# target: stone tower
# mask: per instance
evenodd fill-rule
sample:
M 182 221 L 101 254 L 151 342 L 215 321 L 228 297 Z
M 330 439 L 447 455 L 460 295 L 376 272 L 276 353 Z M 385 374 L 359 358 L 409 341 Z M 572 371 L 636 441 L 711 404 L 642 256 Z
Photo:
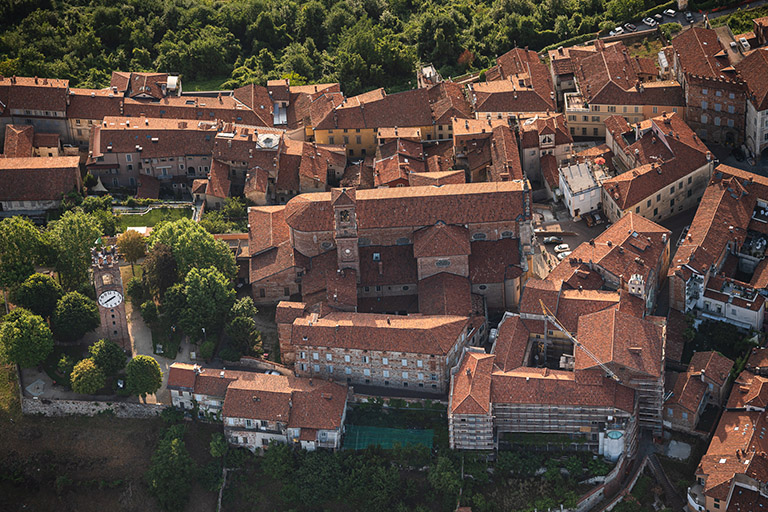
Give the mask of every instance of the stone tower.
M 352 269 L 356 272 L 358 283 L 360 278 L 360 265 L 358 245 L 358 230 L 356 214 L 356 190 L 352 188 L 332 189 L 331 200 L 334 216 L 334 237 L 337 247 L 338 270 Z
M 126 315 L 123 286 L 119 267 L 117 254 L 114 246 L 100 251 L 94 250 L 92 254 L 93 263 L 92 264 L 94 284 L 101 321 L 101 325 L 99 329 L 99 336 L 114 341 L 130 354 L 131 350 L 131 345 Z

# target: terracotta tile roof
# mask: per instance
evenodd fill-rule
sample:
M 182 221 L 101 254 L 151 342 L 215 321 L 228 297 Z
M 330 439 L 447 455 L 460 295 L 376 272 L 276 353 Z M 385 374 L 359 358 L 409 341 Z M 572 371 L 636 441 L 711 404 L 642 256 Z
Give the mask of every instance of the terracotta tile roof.
M 396 139 L 391 142 L 378 146 L 374 162 L 374 183 L 375 187 L 394 186 L 398 183 L 403 183 L 407 182 L 411 173 L 416 172 L 426 172 L 426 165 L 424 152 L 420 142 L 415 142 L 404 139 Z
M 160 182 L 156 177 L 144 175 L 139 175 L 136 197 L 139 198 L 158 199 L 160 190 Z M 204 193 L 207 188 L 207 180 L 201 179 L 199 180 L 194 180 L 192 188 L 192 193 L 198 193 L 195 191 L 200 191 L 199 193 Z
M 549 50 L 548 55 L 550 63 L 556 74 L 567 78 L 566 75 L 573 75 L 574 71 L 574 62 L 581 58 L 594 54 L 598 51 L 598 47 L 593 44 L 587 44 L 583 45 L 570 47 L 560 47 L 553 50 Z M 620 41 L 606 43 L 600 40 L 600 48 L 603 48 L 618 45 L 624 46 Z
M 274 247 L 288 240 L 289 236 L 288 226 L 285 222 L 284 217 L 285 205 L 251 207 L 248 211 L 249 233 L 249 250 L 251 255 L 255 255 L 261 252 Z
M 390 95 L 366 93 L 371 96 L 348 98 L 344 104 L 338 106 L 315 125 L 315 129 L 325 130 L 344 129 L 376 129 L 380 127 L 416 127 L 431 126 L 433 122 L 433 115 L 430 107 L 428 90 L 424 89 L 414 89 Z
M 699 375 L 695 375 L 689 372 L 678 374 L 671 389 L 673 395 L 665 402 L 664 406 L 679 406 L 694 414 L 698 411 L 707 391 L 707 384 L 704 383 Z
M 208 185 L 205 194 L 211 196 L 221 198 L 228 198 L 232 181 L 229 178 L 230 170 L 230 166 L 218 160 L 214 159 L 211 165 L 210 172 L 208 179 Z
M 96 163 L 95 158 L 108 153 L 133 153 L 140 152 L 142 158 L 154 158 L 184 155 L 188 148 L 194 148 L 196 154 L 211 155 L 216 128 L 215 124 L 193 123 L 172 119 L 147 118 L 143 119 L 136 119 L 124 117 L 105 117 L 99 126 L 94 125 L 90 149 L 89 164 Z
M 508 118 L 501 119 L 494 117 L 485 117 L 487 118 L 467 119 L 456 118 L 452 120 L 452 131 L 454 139 L 463 137 L 476 138 L 488 137 L 492 130 L 498 126 L 509 126 L 510 122 Z
M 664 334 L 663 327 L 613 308 L 607 309 L 580 317 L 578 321 L 578 340 L 593 353 L 597 359 L 605 364 L 613 364 L 623 368 L 628 368 L 632 371 L 654 377 L 659 377 L 663 370 L 663 356 Z M 575 368 L 579 370 L 597 367 L 597 363 L 584 352 L 576 349 L 575 354 Z
M 550 92 L 543 90 L 547 97 L 532 88 L 520 87 L 517 83 L 509 81 L 492 81 L 472 84 L 470 92 L 474 109 L 478 113 L 505 113 L 546 112 L 554 110 L 554 102 L 548 96 Z
M 67 112 L 67 96 L 70 82 L 66 80 L 31 77 L 13 77 L 0 77 L 0 101 L 2 101 L 4 109 L 0 113 L 5 113 L 5 110 L 13 110 L 51 112 Z
M 522 275 L 521 262 L 518 239 L 505 238 L 495 241 L 474 241 L 470 243 L 471 251 L 469 258 L 469 279 L 474 284 L 502 283 L 507 279 L 515 279 Z
M 275 323 L 280 324 L 287 323 L 292 324 L 295 319 L 304 316 L 307 306 L 306 304 L 302 302 L 280 301 L 276 308 Z
M 555 145 L 571 144 L 574 141 L 568 129 L 565 116 L 559 113 L 555 113 L 548 115 L 538 115 L 522 122 L 520 126 L 521 130 L 521 147 L 526 149 L 529 148 L 538 148 L 540 145 L 540 136 L 547 135 L 551 136 L 554 140 Z
M 415 258 L 463 255 L 468 255 L 470 252 L 469 230 L 465 227 L 456 225 L 448 225 L 443 222 L 439 221 L 436 224 L 426 227 L 414 232 L 413 237 L 413 254 Z
M 495 356 L 495 370 L 502 371 L 510 371 L 528 365 L 529 361 L 526 360 L 526 354 L 528 354 L 529 340 L 530 333 L 519 316 L 507 313 L 502 319 L 499 325 L 496 341 L 492 349 Z
M 273 103 L 266 87 L 253 84 L 250 84 L 245 86 L 235 89 L 233 95 L 234 99 L 252 111 L 259 120 L 258 126 L 274 126 L 274 120 Z
M 168 382 L 167 386 L 171 389 L 176 389 L 183 388 L 192 391 L 194 388 L 196 377 L 194 366 L 195 365 L 182 363 L 174 363 L 169 367 Z
M 559 166 L 556 157 L 552 154 L 547 154 L 540 157 L 540 166 L 542 175 L 552 191 L 553 190 L 559 187 Z
M 688 326 L 685 314 L 677 310 L 670 308 L 668 313 L 667 320 L 666 342 L 665 353 L 666 359 L 673 361 L 680 362 L 682 358 L 684 347 L 686 341 L 685 332 Z
M 28 158 L 33 156 L 34 148 L 33 144 L 34 136 L 34 127 L 30 125 L 14 125 L 10 124 L 5 127 L 4 151 L 2 156 L 6 158 Z
M 703 457 L 696 471 L 696 475 L 705 477 L 704 495 L 725 501 L 729 493 L 731 482 L 735 475 L 748 473 L 758 453 L 765 452 L 768 448 L 768 441 L 763 434 L 766 428 L 766 414 L 762 412 L 724 411 L 721 417 L 706 453 Z
M 464 88 L 459 84 L 451 82 L 442 82 L 428 88 L 427 91 L 433 118 L 435 123 L 439 125 L 444 125 L 451 124 L 452 118 L 469 118 L 473 117 L 471 106 L 464 94 Z
M 168 388 L 173 389 L 191 389 L 193 393 L 206 395 L 214 397 L 224 397 L 230 383 L 240 379 L 251 379 L 258 374 L 254 372 L 234 370 L 225 370 L 213 368 L 204 368 L 197 365 L 186 363 L 173 363 L 170 367 L 169 371 Z
M 454 170 L 452 171 L 416 173 L 411 173 L 409 176 L 409 186 L 439 186 L 453 184 L 465 184 L 465 174 L 463 170 Z
M 625 153 L 640 166 L 603 182 L 603 187 L 623 210 L 629 208 L 682 179 L 691 173 L 706 165 L 711 154 L 708 149 L 682 119 L 675 113 L 654 118 L 650 121 L 650 129 L 636 141 L 626 147 Z M 622 137 L 619 133 L 613 137 Z
M 559 406 L 590 407 L 611 407 L 632 414 L 635 409 L 635 391 L 604 377 L 599 377 L 594 381 L 577 380 L 574 372 L 568 371 L 521 367 L 507 372 L 495 371 L 492 376 L 491 393 L 491 403 L 510 404 L 529 404 Z
M 700 274 L 705 274 L 711 265 L 718 263 L 728 241 L 736 241 L 738 246 L 746 239 L 747 229 L 758 196 L 768 198 L 768 180 L 757 175 L 720 164 L 717 168 L 708 187 L 705 191 L 685 239 L 675 254 L 670 266 L 670 274 L 683 273 L 687 265 Z
M 768 348 L 762 347 L 764 348 L 753 348 L 749 357 L 747 361 L 746 367 L 751 371 L 755 372 L 768 370 Z
M 325 287 L 326 291 L 326 304 L 332 309 L 336 309 L 348 311 L 356 311 L 357 307 L 357 272 L 353 269 L 345 269 L 338 271 L 330 272 L 326 274 L 326 283 Z
M 452 414 L 461 414 L 480 415 L 490 414 L 491 405 L 490 401 L 491 395 L 491 376 L 494 359 L 494 355 L 470 351 L 465 354 L 457 373 L 453 376 L 453 385 L 451 390 L 450 405 Z
M 415 142 L 421 142 L 422 138 L 421 127 L 399 127 L 395 126 L 393 127 L 382 127 L 377 129 L 377 139 L 380 145 L 395 139 L 409 140 Z
M 585 289 L 581 290 L 575 289 L 563 289 L 560 293 L 560 295 L 556 312 L 556 317 L 569 332 L 576 333 L 578 328 L 579 319 L 583 316 L 610 308 L 616 308 L 621 301 L 621 296 L 619 292 L 599 290 L 593 290 Z
M 471 319 L 462 316 L 388 315 L 359 313 L 333 312 L 321 318 L 315 318 L 311 315 L 296 319 L 293 324 L 291 343 L 295 346 L 320 346 L 347 349 L 357 349 L 437 355 L 444 356 L 450 352 L 460 337 L 465 333 Z
M 330 83 L 325 83 L 302 85 L 301 86 L 295 85 L 289 86 L 290 94 L 313 94 L 325 92 L 340 92 L 340 84 L 336 82 L 332 82 Z
M 133 98 L 141 96 L 149 97 L 155 99 L 161 99 L 166 95 L 164 85 L 166 85 L 169 75 L 165 73 L 125 72 L 113 71 L 110 86 L 114 91 Z
M 418 282 L 417 262 L 413 255 L 413 249 L 411 245 L 396 245 L 392 246 L 369 246 L 359 247 L 361 284 L 365 286 L 380 286 L 414 284 Z M 378 259 L 374 259 L 374 254 L 378 254 Z
M 111 116 L 120 116 L 122 113 L 123 97 L 113 93 L 111 89 L 83 89 L 71 88 L 69 94 L 69 104 L 67 107 L 67 117 L 71 119 L 88 119 L 101 121 L 104 117 Z
M 494 128 L 491 138 L 491 162 L 487 172 L 489 181 L 498 181 L 521 180 L 525 179 L 520 158 L 520 153 L 515 135 L 508 126 L 499 126 Z
M 720 53 L 724 50 L 718 39 L 717 34 L 714 30 L 701 27 L 690 27 L 692 28 L 678 34 L 671 42 L 683 71 L 687 74 L 703 77 L 729 80 L 736 77 L 723 70 L 731 66 L 726 55 Z
M 309 264 L 305 273 L 301 280 L 302 295 L 304 302 L 310 302 L 307 297 L 311 295 L 325 290 L 327 285 L 327 279 L 331 274 L 335 274 L 338 268 L 337 263 L 337 255 L 335 249 L 313 257 L 309 259 Z
M 248 170 L 246 174 L 246 178 L 244 186 L 244 194 L 247 198 L 251 194 L 265 194 L 268 189 L 268 183 L 269 175 L 267 171 L 260 167 L 253 167 Z
M 740 77 L 747 85 L 749 92 L 750 98 L 757 111 L 768 110 L 768 80 L 764 77 L 768 76 L 768 48 L 759 48 L 749 54 L 740 62 L 734 65 Z
M 241 102 L 235 97 L 226 95 L 217 98 L 203 97 L 165 97 L 157 101 L 149 102 L 126 98 L 122 102 L 122 114 L 131 117 L 142 117 L 162 118 L 186 120 L 194 123 L 205 122 L 213 122 L 220 120 L 224 122 L 239 123 L 254 126 L 273 127 L 272 107 L 270 102 L 269 108 L 252 110 Z
M 263 251 L 253 256 L 250 261 L 250 282 L 255 283 L 276 274 L 294 269 L 303 269 L 306 262 L 302 256 L 293 249 L 289 240 L 280 243 L 276 246 Z
M 279 156 L 277 153 L 283 139 L 283 132 L 279 129 L 238 125 L 230 123 L 219 123 L 217 132 L 213 141 L 212 156 L 226 162 L 231 161 L 248 167 L 260 167 L 268 171 L 273 176 L 276 172 L 276 163 L 274 159 Z
M 373 156 L 369 155 L 363 160 L 353 163 L 347 165 L 344 172 L 339 186 L 353 188 L 360 190 L 369 189 L 374 187 L 373 167 Z
M 748 407 L 755 408 L 764 409 L 768 408 L 768 378 L 755 375 L 747 371 L 743 371 L 739 376 L 737 380 L 735 381 L 726 406 L 729 409 L 744 409 Z
M 34 139 L 33 144 L 35 148 L 48 147 L 57 147 L 60 145 L 60 141 L 59 134 L 53 133 L 34 133 Z
M 280 376 L 255 373 L 252 379 L 234 381 L 227 390 L 222 411 L 223 417 L 229 417 L 272 421 L 285 424 L 289 428 L 335 430 L 341 427 L 346 405 L 347 391 L 345 387 L 335 383 L 314 379 L 307 379 L 289 376 Z
M 657 271 L 672 232 L 655 223 L 631 212 L 621 218 L 592 241 L 583 243 L 573 250 L 570 256 L 558 264 L 546 278 L 581 284 L 581 281 L 573 279 L 578 272 L 585 270 L 579 260 L 597 265 L 617 277 L 623 275 L 626 281 L 634 274 L 640 274 L 646 283 L 650 282 L 651 273 Z
M 470 281 L 465 277 L 445 272 L 441 272 L 419 281 L 419 292 L 418 296 L 419 312 L 426 315 L 446 315 L 469 316 L 472 312 Z
M 735 361 L 733 361 L 717 352 L 710 351 L 698 352 L 694 354 L 689 364 L 688 371 L 697 374 L 705 373 L 707 377 L 716 383 L 721 386 L 725 385 Z
M 733 488 L 733 492 L 730 496 L 730 500 L 726 512 L 751 512 L 768 509 L 768 498 L 764 497 L 760 492 L 738 485 Z
M 461 185 L 445 185 L 441 187 L 406 187 L 358 190 L 356 210 L 359 230 L 392 227 L 432 225 L 441 220 L 447 224 L 459 224 L 493 222 L 501 220 L 523 219 L 525 215 L 526 184 L 520 181 L 493 183 L 476 183 Z M 322 231 L 331 231 L 333 227 L 332 211 L 329 193 L 302 194 L 293 198 L 286 204 L 286 220 L 292 229 L 305 232 Z
M 523 288 L 519 306 L 520 312 L 541 315 L 543 314 L 541 304 L 542 301 L 548 309 L 553 312 L 557 311 L 559 297 L 562 286 L 562 281 L 550 280 L 529 279 Z
M 554 103 L 552 96 L 554 89 L 549 71 L 536 52 L 525 49 L 515 48 L 497 58 L 497 65 L 486 71 L 486 80 L 491 81 L 508 81 L 515 84 L 518 89 L 524 89 L 524 93 L 518 96 L 520 101 L 516 102 L 517 107 L 525 106 L 525 108 L 507 108 L 494 111 L 509 112 L 544 112 L 548 110 L 554 110 Z
M 381 313 L 414 314 L 419 312 L 418 303 L 418 296 L 415 294 L 411 295 L 386 296 L 380 297 L 358 297 L 358 307 L 357 311 L 361 313 Z
M 61 200 L 62 195 L 75 189 L 79 190 L 82 186 L 79 164 L 79 157 L 39 157 L 17 158 L 0 158 L 0 201 L 40 201 Z

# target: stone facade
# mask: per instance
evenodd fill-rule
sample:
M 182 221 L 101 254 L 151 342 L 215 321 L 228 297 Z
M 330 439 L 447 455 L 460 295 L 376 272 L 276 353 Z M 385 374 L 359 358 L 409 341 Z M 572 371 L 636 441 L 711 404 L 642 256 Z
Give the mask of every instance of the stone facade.
M 123 402 L 89 401 L 29 398 L 23 397 L 21 401 L 23 415 L 41 415 L 51 417 L 74 416 L 72 415 L 92 416 L 105 413 L 111 413 L 120 418 L 151 418 L 159 415 L 166 406 L 161 404 L 150 404 Z

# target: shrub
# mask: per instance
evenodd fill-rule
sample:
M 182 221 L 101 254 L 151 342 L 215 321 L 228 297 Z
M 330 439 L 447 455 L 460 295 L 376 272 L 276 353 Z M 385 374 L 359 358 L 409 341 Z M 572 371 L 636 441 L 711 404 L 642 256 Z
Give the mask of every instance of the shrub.
M 235 361 L 233 362 L 239 361 L 241 357 L 241 353 L 237 350 L 231 347 L 225 347 L 219 352 L 219 356 L 226 361 Z
M 144 303 L 147 297 L 146 291 L 142 282 L 142 280 L 136 277 L 132 277 L 127 283 L 125 288 L 126 294 L 131 302 L 135 305 L 140 305 Z
M 206 340 L 200 347 L 199 354 L 202 358 L 206 360 L 210 360 L 213 356 L 215 351 L 215 342 L 211 340 Z
M 89 347 L 89 352 L 97 366 L 103 370 L 106 375 L 114 375 L 125 367 L 126 363 L 126 355 L 123 349 L 113 341 L 102 338 Z
M 141 304 L 141 309 L 140 309 L 142 317 L 147 324 L 151 326 L 155 325 L 159 321 L 158 311 L 157 307 L 154 301 L 148 300 Z
M 80 361 L 75 365 L 70 377 L 71 386 L 73 391 L 77 393 L 88 394 L 94 394 L 104 387 L 106 383 L 105 375 L 102 369 L 98 367 L 93 359 L 89 358 Z

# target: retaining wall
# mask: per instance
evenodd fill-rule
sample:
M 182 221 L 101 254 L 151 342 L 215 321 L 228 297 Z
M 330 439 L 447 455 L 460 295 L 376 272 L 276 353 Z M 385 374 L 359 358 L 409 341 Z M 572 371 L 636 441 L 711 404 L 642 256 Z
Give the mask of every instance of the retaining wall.
M 21 406 L 23 415 L 41 415 L 51 417 L 57 417 L 75 415 L 93 416 L 110 411 L 118 418 L 149 418 L 158 416 L 166 406 L 159 404 L 147 404 L 131 402 L 108 402 L 50 399 L 42 399 L 22 397 Z

